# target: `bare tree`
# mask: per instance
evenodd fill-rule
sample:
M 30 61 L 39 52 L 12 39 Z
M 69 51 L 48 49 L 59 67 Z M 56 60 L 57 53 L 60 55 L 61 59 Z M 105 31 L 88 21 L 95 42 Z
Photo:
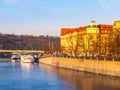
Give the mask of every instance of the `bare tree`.
M 74 45 L 73 34 L 71 33 L 69 34 L 68 43 L 69 43 L 68 52 L 70 54 L 72 54 L 74 50 Z
M 110 43 L 110 47 L 111 45 L 110 49 L 111 53 L 112 53 L 117 56 L 120 56 L 120 29 L 118 28 L 116 29 L 114 29 L 111 36 L 112 37 Z

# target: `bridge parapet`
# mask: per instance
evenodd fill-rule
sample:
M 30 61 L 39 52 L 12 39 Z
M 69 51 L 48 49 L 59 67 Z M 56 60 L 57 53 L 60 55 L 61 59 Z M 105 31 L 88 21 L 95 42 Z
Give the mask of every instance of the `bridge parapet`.
M 42 50 L 0 50 L 0 52 L 10 52 L 22 54 L 25 53 L 29 53 L 33 52 L 44 53 L 44 51 Z

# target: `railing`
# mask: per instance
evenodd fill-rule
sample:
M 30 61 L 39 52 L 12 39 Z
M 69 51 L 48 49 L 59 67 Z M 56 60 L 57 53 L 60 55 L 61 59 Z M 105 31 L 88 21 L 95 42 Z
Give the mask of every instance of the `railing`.
M 33 52 L 44 53 L 44 51 L 42 50 L 0 50 L 0 52 L 7 52 L 20 53 L 21 54 L 22 53 L 26 53 Z

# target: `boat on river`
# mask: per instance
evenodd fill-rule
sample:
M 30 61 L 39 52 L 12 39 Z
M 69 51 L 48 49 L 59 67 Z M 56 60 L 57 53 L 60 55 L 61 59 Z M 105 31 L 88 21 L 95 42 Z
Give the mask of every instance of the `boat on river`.
M 20 54 L 14 53 L 12 53 L 11 60 L 11 62 L 16 62 L 20 60 Z
M 26 55 L 21 55 L 21 63 L 34 63 L 34 57 L 32 55 L 28 54 L 27 55 L 25 54 Z

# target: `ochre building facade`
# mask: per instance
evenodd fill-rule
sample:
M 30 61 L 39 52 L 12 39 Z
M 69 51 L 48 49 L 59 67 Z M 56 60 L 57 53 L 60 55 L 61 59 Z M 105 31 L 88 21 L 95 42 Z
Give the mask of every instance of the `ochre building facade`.
M 88 55 L 93 54 L 91 55 L 100 54 L 105 54 L 103 55 L 109 54 L 109 47 L 110 49 L 109 44 L 110 34 L 112 33 L 113 29 L 113 25 L 101 24 L 97 25 L 95 21 L 91 21 L 88 25 L 84 26 L 76 27 L 78 28 L 62 28 L 61 31 L 61 49 L 62 53 L 70 54 L 75 55 Z M 120 26 L 115 23 L 117 26 L 118 27 Z M 115 29 L 115 26 L 114 27 Z

